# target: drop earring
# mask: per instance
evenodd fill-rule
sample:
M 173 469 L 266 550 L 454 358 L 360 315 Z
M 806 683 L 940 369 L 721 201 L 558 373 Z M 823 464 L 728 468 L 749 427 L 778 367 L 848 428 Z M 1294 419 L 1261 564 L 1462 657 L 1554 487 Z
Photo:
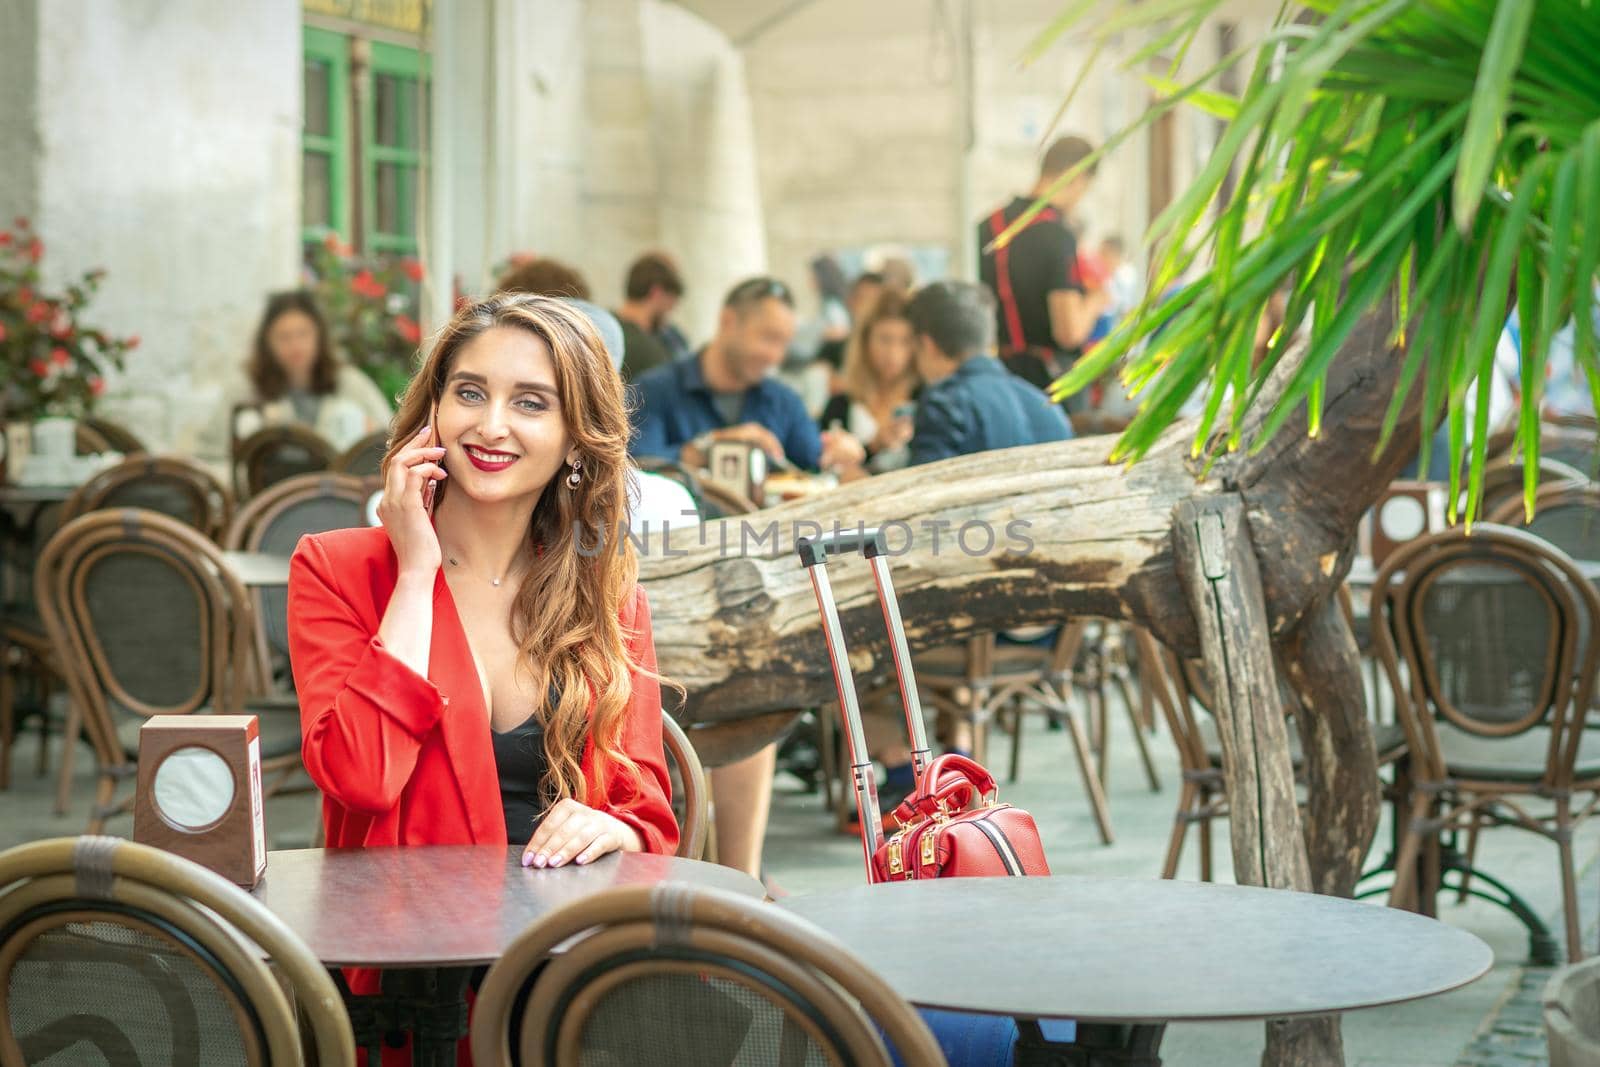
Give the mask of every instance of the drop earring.
M 577 489 L 581 482 L 581 473 L 582 463 L 581 458 L 573 460 L 571 464 L 571 471 L 566 480 L 566 484 L 568 488 L 573 490 Z

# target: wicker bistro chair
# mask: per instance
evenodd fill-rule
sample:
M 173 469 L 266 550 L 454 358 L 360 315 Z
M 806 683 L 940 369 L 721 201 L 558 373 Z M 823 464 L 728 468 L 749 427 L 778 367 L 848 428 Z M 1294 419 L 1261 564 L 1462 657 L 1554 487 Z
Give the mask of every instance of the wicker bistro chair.
M 671 715 L 664 711 L 662 715 L 664 748 L 674 775 L 673 803 L 680 830 L 679 843 L 675 854 L 679 857 L 698 860 L 704 856 L 709 830 L 708 816 L 709 794 L 706 773 L 697 753 L 687 734 Z
M 135 455 L 97 474 L 77 490 L 64 505 L 61 516 L 62 525 L 90 511 L 107 508 L 142 508 L 172 517 L 213 540 L 220 537 L 228 522 L 232 505 L 229 494 L 217 479 L 201 465 L 186 457 Z
M 237 443 L 233 457 L 233 473 L 236 494 L 241 501 L 252 498 L 267 488 L 296 475 L 325 471 L 331 467 L 338 455 L 332 444 L 306 426 L 290 423 L 262 428 Z
M 333 459 L 329 469 L 334 472 L 364 478 L 375 478 L 380 474 L 381 462 L 388 449 L 388 432 L 386 428 L 373 431 L 355 442 Z
M 225 1063 L 354 1067 L 354 1041 L 335 983 L 301 940 L 251 896 L 207 869 L 160 850 L 111 837 L 79 837 L 32 842 L 0 854 L 0 1011 L 0 1067 L 67 1067 L 80 1063 L 155 1064 L 196 1067 Z
M 1424 537 L 1396 552 L 1379 571 L 1372 592 L 1374 642 L 1391 685 L 1410 751 L 1411 791 L 1390 903 L 1430 908 L 1439 866 L 1439 833 L 1504 825 L 1518 826 L 1553 839 L 1558 848 L 1569 961 L 1582 959 L 1572 847 L 1572 831 L 1600 800 L 1600 738 L 1584 728 L 1600 659 L 1600 597 L 1567 554 L 1529 533 L 1484 523 L 1469 536 L 1456 530 Z M 1420 856 L 1427 861 L 1420 886 L 1415 866 Z M 1548 802 L 1551 810 L 1532 810 L 1528 801 Z
M 1490 518 L 1491 522 L 1520 527 L 1553 544 L 1575 559 L 1583 561 L 1600 561 L 1600 485 L 1588 483 L 1545 486 L 1539 491 L 1535 503 L 1535 515 L 1527 520 L 1521 498 L 1508 499 Z
M 1484 468 L 1481 514 L 1487 517 L 1498 514 L 1513 502 L 1520 503 L 1523 497 L 1524 471 L 1525 465 L 1520 457 L 1504 456 L 1489 462 Z M 1540 459 L 1538 466 L 1538 482 L 1543 487 L 1585 484 L 1589 479 L 1582 470 L 1552 457 L 1545 456 Z M 1467 489 L 1463 485 L 1460 501 L 1464 509 Z
M 68 738 L 76 737 L 81 725 L 95 753 L 98 783 L 88 830 L 98 833 L 107 817 L 130 810 L 132 797 L 113 803 L 120 782 L 135 773 L 139 729 L 149 715 L 258 711 L 262 737 L 263 775 L 280 774 L 268 791 L 300 765 L 298 711 L 281 705 L 250 706 L 246 699 L 252 679 L 255 616 L 245 590 L 225 565 L 217 548 L 181 523 L 154 512 L 121 508 L 84 515 L 65 525 L 44 548 L 36 576 L 36 595 L 46 629 L 61 655 L 70 696 Z
M 1174 879 L 1191 826 L 1198 836 L 1200 879 L 1207 882 L 1213 880 L 1212 820 L 1229 817 L 1221 740 L 1210 710 L 1210 690 L 1198 661 L 1182 661 L 1147 631 L 1137 628 L 1134 633 L 1141 670 L 1140 684 L 1153 693 L 1177 748 L 1182 776 L 1182 785 L 1160 877 Z M 1379 767 L 1391 765 L 1406 755 L 1405 733 L 1398 724 L 1371 723 Z M 1298 779 L 1304 763 L 1298 731 L 1290 729 L 1288 737 L 1292 765 Z M 1298 700 L 1291 692 L 1282 692 L 1284 708 L 1293 708 Z
M 795 916 L 729 893 L 667 884 L 654 887 L 623 887 L 568 905 L 526 931 L 488 972 L 479 993 L 470 1036 L 473 1061 L 481 1067 L 504 1067 L 517 1047 L 523 1067 L 547 1067 L 599 1063 L 694 1067 L 714 1063 L 883 1065 L 891 1063 L 881 1031 L 907 1064 L 940 1065 L 946 1060 L 924 1022 L 908 1004 L 840 942 Z
M 78 421 L 75 433 L 75 444 L 77 453 L 83 455 L 116 452 L 129 456 L 149 451 L 139 438 L 120 424 L 102 418 L 86 417 Z
M 278 483 L 254 497 L 239 510 L 222 541 L 224 548 L 286 556 L 291 555 L 302 535 L 365 526 L 367 499 L 380 484 L 374 479 L 326 473 L 296 475 Z M 287 667 L 287 588 L 277 587 L 250 590 L 258 622 L 255 653 L 265 681 L 274 678 L 274 660 Z

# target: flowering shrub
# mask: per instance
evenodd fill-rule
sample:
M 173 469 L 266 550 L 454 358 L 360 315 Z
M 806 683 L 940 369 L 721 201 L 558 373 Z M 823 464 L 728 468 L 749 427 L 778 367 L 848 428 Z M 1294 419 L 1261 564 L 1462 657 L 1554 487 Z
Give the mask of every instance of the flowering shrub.
M 316 295 L 328 319 L 333 344 L 346 361 L 363 371 L 391 398 L 402 391 L 412 372 L 414 359 L 422 334 L 417 315 L 419 285 L 424 277 L 421 264 L 412 257 L 394 257 L 369 263 L 357 258 L 350 247 L 331 234 L 312 249 L 309 266 Z
M 96 292 L 105 272 L 94 269 L 68 285 L 62 294 L 47 293 L 41 282 L 40 265 L 45 247 L 25 217 L 17 217 L 11 230 L 0 230 L 0 405 L 9 417 L 36 418 L 46 416 L 80 417 L 89 412 L 105 388 L 105 372 L 122 367 L 125 353 L 137 347 L 139 337 L 116 338 L 81 321 L 80 316 Z

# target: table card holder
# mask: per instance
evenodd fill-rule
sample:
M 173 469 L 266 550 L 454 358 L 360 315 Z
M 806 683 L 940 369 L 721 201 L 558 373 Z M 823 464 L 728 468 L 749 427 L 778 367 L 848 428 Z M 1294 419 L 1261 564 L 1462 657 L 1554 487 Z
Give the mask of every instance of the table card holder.
M 713 441 L 709 449 L 707 480 L 758 504 L 762 503 L 762 488 L 766 478 L 767 455 L 758 447 L 742 441 Z
M 1371 534 L 1371 556 L 1374 567 L 1380 567 L 1397 548 L 1419 537 L 1443 529 L 1443 506 L 1446 489 L 1434 483 L 1402 480 L 1391 483 L 1374 507 Z
M 254 888 L 263 876 L 267 861 L 261 777 L 259 723 L 255 715 L 195 715 L 153 715 L 141 726 L 134 812 L 134 840 L 188 858 L 247 888 Z

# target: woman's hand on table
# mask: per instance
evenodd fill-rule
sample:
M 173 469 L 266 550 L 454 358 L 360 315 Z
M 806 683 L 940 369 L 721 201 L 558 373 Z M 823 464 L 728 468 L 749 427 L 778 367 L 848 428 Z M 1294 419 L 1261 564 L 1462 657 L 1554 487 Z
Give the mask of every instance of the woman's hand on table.
M 866 455 L 865 450 L 860 441 L 846 431 L 829 429 L 821 432 L 821 454 L 820 465 L 823 470 L 838 470 L 860 465 L 865 461 Z
M 558 867 L 570 862 L 587 864 L 613 851 L 640 852 L 644 845 L 637 831 L 616 817 L 567 798 L 556 803 L 545 816 L 523 851 L 522 862 L 523 867 Z

